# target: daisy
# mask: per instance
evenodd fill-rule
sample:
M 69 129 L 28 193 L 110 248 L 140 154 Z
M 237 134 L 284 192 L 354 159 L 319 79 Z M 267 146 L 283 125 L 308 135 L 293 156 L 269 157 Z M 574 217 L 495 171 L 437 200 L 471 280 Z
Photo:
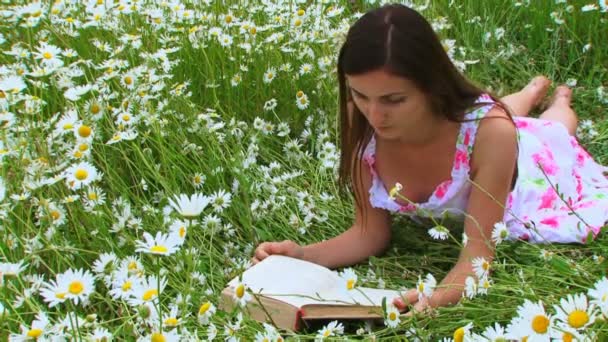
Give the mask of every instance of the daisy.
M 93 129 L 89 126 L 84 124 L 80 124 L 76 126 L 75 125 L 74 131 L 75 137 L 78 139 L 89 139 L 93 138 L 93 133 L 94 135 Z
M 106 329 L 102 327 L 97 327 L 90 333 L 89 338 L 92 341 L 112 341 L 113 337 L 113 335 Z
M 428 230 L 428 233 L 432 238 L 441 240 L 445 240 L 447 239 L 449 235 L 449 231 L 445 226 L 439 225 Z
M 392 328 L 396 328 L 400 322 L 400 313 L 398 309 L 391 303 L 391 304 L 387 305 L 385 315 L 384 324 Z
M 472 264 L 473 269 L 475 273 L 478 278 L 482 278 L 485 276 L 487 276 L 490 270 L 490 263 L 483 257 L 477 257 L 473 259 Z
M 343 334 L 344 330 L 344 328 L 342 324 L 335 320 L 327 324 L 326 326 L 319 330 L 316 336 L 315 341 L 319 341 L 324 339 L 330 336 L 334 336 Z
M 126 258 L 121 261 L 120 268 L 125 270 L 130 274 L 135 274 L 142 273 L 143 271 L 143 266 L 139 260 L 136 256 L 127 256 Z
M 93 87 L 89 85 L 85 85 L 83 86 L 77 86 L 68 88 L 64 93 L 64 97 L 69 100 L 75 102 L 79 100 L 82 96 L 89 92 L 92 88 Z
M 266 111 L 270 111 L 276 108 L 277 104 L 278 103 L 276 99 L 273 98 L 265 102 L 263 109 Z
M 501 243 L 501 242 L 506 240 L 509 236 L 509 233 L 505 223 L 503 222 L 498 222 L 494 224 L 494 227 L 492 233 L 492 241 L 493 241 L 497 244 Z
M 345 268 L 339 275 L 344 285 L 343 288 L 349 291 L 355 289 L 358 278 L 356 273 L 355 272 L 352 268 Z
M 10 75 L 0 79 L 0 89 L 1 95 L 6 96 L 5 93 L 15 94 L 20 93 L 22 90 L 28 88 L 22 77 Z
M 167 284 L 167 279 L 163 277 L 160 280 L 160 289 L 158 283 L 158 278 L 155 276 L 149 276 L 147 277 L 141 278 L 139 282 L 132 284 L 132 291 L 131 296 L 128 300 L 129 305 L 133 307 L 138 307 L 139 305 L 153 303 L 156 298 L 161 294 Z
M 181 341 L 181 339 L 180 335 L 177 331 L 177 329 L 173 329 L 169 331 L 168 331 L 164 329 L 163 330 L 162 332 L 158 331 L 154 332 L 142 339 L 137 341 L 152 341 L 157 342 L 155 341 L 172 342 L 177 342 Z
M 113 273 L 118 261 L 118 257 L 113 253 L 102 253 L 94 262 L 92 266 L 92 271 L 99 275 L 105 275 Z
M 79 119 L 76 111 L 74 110 L 69 110 L 63 115 L 62 115 L 58 122 L 55 124 L 55 128 L 53 134 L 56 135 L 62 135 L 69 132 L 72 132 L 74 128 L 78 123 Z
M 232 87 L 236 87 L 237 85 L 241 83 L 242 79 L 242 77 L 240 73 L 236 73 L 231 79 L 231 83 L 230 81 Z
M 300 66 L 299 73 L 300 75 L 304 75 L 310 73 L 312 70 L 312 65 L 308 63 L 305 63 Z
M 140 280 L 138 276 L 130 274 L 127 270 L 123 269 L 113 273 L 113 279 L 111 285 L 111 289 L 109 292 L 112 298 L 117 299 L 115 300 L 121 299 L 128 300 L 133 294 L 133 289 L 137 287 Z
M 272 82 L 276 76 L 276 69 L 271 67 L 265 72 L 263 78 L 263 82 L 268 84 Z
M 471 333 L 470 331 L 473 325 L 471 322 L 464 326 L 459 328 L 455 330 L 453 334 L 453 338 L 454 342 L 462 342 L 469 339 L 471 337 Z
M 243 307 L 250 301 L 252 297 L 247 291 L 247 287 L 244 283 L 240 282 L 239 282 L 234 286 L 233 287 L 234 291 L 233 298 L 236 303 L 241 307 Z
M 194 193 L 189 199 L 185 194 L 181 194 L 172 199 L 169 199 L 169 203 L 178 213 L 186 218 L 192 219 L 200 214 L 209 203 L 211 200 L 211 198 L 199 193 Z
M 595 305 L 588 305 L 588 301 L 586 295 L 581 293 L 574 295 L 570 294 L 565 298 L 560 299 L 560 305 L 554 305 L 555 313 L 556 311 L 555 319 L 567 324 L 568 327 L 575 329 L 583 329 L 594 323 L 597 315 L 595 311 Z
M 549 340 L 551 336 L 555 333 L 554 324 L 554 318 L 546 313 L 541 300 L 537 304 L 527 299 L 517 310 L 518 316 L 513 319 L 507 328 L 510 338 L 522 338 L 527 336 L 527 339 L 532 341 L 541 340 Z
M 121 77 L 120 82 L 123 87 L 129 89 L 134 89 L 137 82 L 137 77 L 134 73 L 128 72 Z
M 200 188 L 204 183 L 206 179 L 206 176 L 200 173 L 195 173 L 193 177 L 192 178 L 192 182 L 195 188 Z
M 494 327 L 490 326 L 486 327 L 486 328 L 482 334 L 482 337 L 487 339 L 492 342 L 505 341 L 507 340 L 505 330 L 499 323 L 494 323 Z
M 185 240 L 185 238 L 187 234 L 188 226 L 188 222 L 187 222 L 180 220 L 176 220 L 170 225 L 169 230 L 169 234 L 173 236 L 179 243 L 181 246 Z
M 491 287 L 492 283 L 491 279 L 488 278 L 488 274 L 478 279 L 479 280 L 477 286 L 477 292 L 478 294 L 487 295 L 488 289 Z
M 608 1 L 606 0 L 599 0 L 599 5 L 603 13 L 604 12 L 608 12 Z
M 44 312 L 39 312 L 29 328 L 21 324 L 20 326 L 21 334 L 15 334 L 11 333 L 9 340 L 13 341 L 24 341 L 35 340 L 39 339 L 43 340 L 46 335 L 50 333 L 50 322 L 48 318 Z
M 233 42 L 233 37 L 228 34 L 222 34 L 218 39 L 219 42 L 222 47 L 227 47 L 231 46 Z
M 428 273 L 424 281 L 422 279 L 420 275 L 416 287 L 418 295 L 418 299 L 421 300 L 424 296 L 429 297 L 431 297 L 437 284 L 435 279 L 432 274 Z
M 136 252 L 142 252 L 150 254 L 163 255 L 170 255 L 176 252 L 181 244 L 181 240 L 176 236 L 171 234 L 163 234 L 162 232 L 158 232 L 154 238 L 149 232 L 144 232 L 143 235 L 145 241 L 138 240 L 135 242 L 136 246 Z
M 470 299 L 474 298 L 477 295 L 478 291 L 478 286 L 477 282 L 474 277 L 470 276 L 466 276 L 468 277 L 465 280 L 465 291 L 463 292 L 463 296 L 465 296 Z
M 59 47 L 43 42 L 36 48 L 36 52 L 33 53 L 34 57 L 40 61 L 43 67 L 51 68 L 52 69 L 57 68 L 63 66 L 63 62 L 60 58 L 62 51 Z
M 604 317 L 604 318 L 608 318 L 608 278 L 604 277 L 598 281 L 594 285 L 594 287 L 588 290 L 588 297 L 592 298 L 589 302 L 597 306 L 600 310 Z
M 207 301 L 206 301 L 199 307 L 198 314 L 198 320 L 200 324 L 204 325 L 208 325 L 209 323 L 210 318 L 214 315 L 216 311 L 216 307 L 211 302 Z
M 93 182 L 98 180 L 100 176 L 98 172 L 94 166 L 86 161 L 70 167 L 64 171 L 62 177 L 65 178 L 67 186 L 71 189 L 75 190 L 79 189 L 84 186 L 87 186 Z
M 220 213 L 230 205 L 231 201 L 231 194 L 223 190 L 219 190 L 210 196 L 210 201 L 214 209 L 214 211 Z
M 302 96 L 296 99 L 296 103 L 297 107 L 301 110 L 303 110 L 307 108 L 309 104 L 309 100 L 307 95 L 305 94 L 302 95 Z
M 67 271 L 61 274 L 57 274 L 55 282 L 45 283 L 43 285 L 44 291 L 40 293 L 45 297 L 45 301 L 50 303 L 50 307 L 69 299 L 71 299 L 76 305 L 80 302 L 87 302 L 89 296 L 94 292 L 94 276 L 88 271 L 80 269 L 75 271 L 68 269 Z

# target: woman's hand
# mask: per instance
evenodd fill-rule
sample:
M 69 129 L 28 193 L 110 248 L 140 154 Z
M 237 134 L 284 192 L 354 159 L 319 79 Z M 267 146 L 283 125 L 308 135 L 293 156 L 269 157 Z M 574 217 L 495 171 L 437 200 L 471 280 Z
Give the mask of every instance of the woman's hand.
M 415 289 L 411 289 L 404 293 L 399 297 L 394 298 L 393 301 L 393 305 L 401 312 L 405 312 L 403 311 L 407 310 L 409 305 L 416 304 L 418 301 L 418 294 L 416 290 Z
M 259 245 L 256 249 L 252 258 L 252 263 L 255 264 L 261 261 L 270 255 L 276 254 L 283 255 L 295 258 L 302 259 L 304 255 L 304 251 L 303 247 L 293 241 L 289 240 L 285 240 L 280 242 L 264 242 Z

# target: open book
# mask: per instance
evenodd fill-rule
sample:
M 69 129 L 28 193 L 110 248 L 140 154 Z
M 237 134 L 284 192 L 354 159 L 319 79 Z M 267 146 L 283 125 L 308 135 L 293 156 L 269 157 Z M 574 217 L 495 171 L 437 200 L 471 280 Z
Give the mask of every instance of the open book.
M 318 319 L 377 319 L 383 317 L 382 307 L 382 299 L 386 298 L 387 303 L 391 303 L 393 298 L 399 296 L 399 291 L 359 287 L 349 290 L 340 276 L 329 269 L 314 263 L 279 255 L 271 255 L 259 263 L 246 270 L 242 275 L 241 281 L 246 285 L 252 296 L 244 310 L 249 313 L 250 317 L 261 322 L 267 322 L 280 328 L 298 331 L 301 327 L 302 321 Z M 220 308 L 225 311 L 230 311 L 238 305 L 233 297 L 240 277 L 231 280 L 222 292 L 220 303 Z

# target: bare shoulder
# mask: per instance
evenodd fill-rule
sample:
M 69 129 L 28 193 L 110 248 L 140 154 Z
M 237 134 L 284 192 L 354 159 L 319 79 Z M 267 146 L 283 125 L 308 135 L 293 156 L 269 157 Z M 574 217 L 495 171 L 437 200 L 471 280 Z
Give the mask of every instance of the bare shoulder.
M 476 170 L 483 164 L 491 163 L 497 166 L 509 164 L 517 157 L 517 131 L 514 123 L 504 110 L 495 105 L 484 117 L 479 123 L 473 153 L 472 168 Z

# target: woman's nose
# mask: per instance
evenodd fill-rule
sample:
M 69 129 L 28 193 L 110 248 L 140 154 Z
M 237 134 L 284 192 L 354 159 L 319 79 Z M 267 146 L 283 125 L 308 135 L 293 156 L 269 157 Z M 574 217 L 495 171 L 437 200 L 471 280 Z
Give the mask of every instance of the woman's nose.
M 372 124 L 378 124 L 383 122 L 385 118 L 385 108 L 383 108 L 382 104 L 381 104 L 377 102 L 370 102 L 368 106 L 368 112 L 369 120 L 370 120 Z

